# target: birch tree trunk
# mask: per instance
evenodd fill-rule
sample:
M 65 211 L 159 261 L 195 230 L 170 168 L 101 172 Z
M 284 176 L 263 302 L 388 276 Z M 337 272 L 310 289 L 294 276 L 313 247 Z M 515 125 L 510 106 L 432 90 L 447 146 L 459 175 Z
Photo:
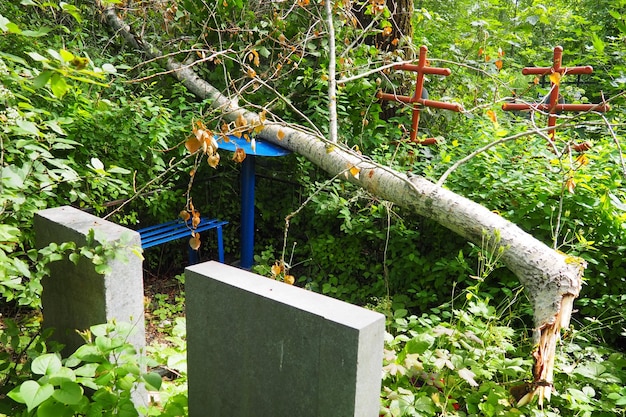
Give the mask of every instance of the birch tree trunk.
M 534 307 L 535 339 L 536 347 L 533 353 L 535 364 L 533 369 L 534 381 L 520 403 L 529 402 L 536 393 L 541 403 L 545 397 L 549 400 L 552 386 L 555 349 L 561 328 L 569 325 L 573 302 L 579 293 L 586 264 L 583 260 L 557 252 L 492 211 L 462 196 L 438 186 L 424 178 L 417 176 L 409 177 L 388 167 L 375 163 L 365 156 L 350 151 L 322 137 L 314 136 L 296 127 L 265 123 L 258 136 L 303 156 L 333 176 L 338 175 L 344 179 L 361 187 L 380 198 L 410 209 L 419 215 L 432 219 L 470 241 L 480 245 L 485 233 L 489 236 L 500 236 L 498 246 L 504 248 L 501 260 L 519 279 L 526 289 Z M 235 120 L 242 115 L 249 125 L 263 125 L 258 115 L 238 106 L 237 100 L 226 97 L 214 87 L 197 76 L 191 68 L 182 65 L 170 57 L 161 59 L 167 70 L 199 98 L 212 100 L 212 108 L 221 110 L 226 119 Z M 130 29 L 117 15 L 114 9 L 110 7 L 103 10 L 106 20 L 115 32 L 136 48 L 140 49 L 151 59 L 159 58 L 162 53 L 133 34 Z

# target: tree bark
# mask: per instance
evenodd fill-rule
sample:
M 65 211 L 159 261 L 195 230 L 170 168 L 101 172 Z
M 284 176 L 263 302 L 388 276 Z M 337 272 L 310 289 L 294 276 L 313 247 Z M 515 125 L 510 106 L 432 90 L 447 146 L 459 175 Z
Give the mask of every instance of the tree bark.
M 225 118 L 232 121 L 242 116 L 248 121 L 248 125 L 263 125 L 263 129 L 258 133 L 259 137 L 302 155 L 331 175 L 336 175 L 367 190 L 378 197 L 410 209 L 419 215 L 432 219 L 475 244 L 480 245 L 485 234 L 489 236 L 500 235 L 498 246 L 504 248 L 501 260 L 519 279 L 526 289 L 534 308 L 535 337 L 536 347 L 533 356 L 535 360 L 533 389 L 524 400 L 528 401 L 537 393 L 541 401 L 550 397 L 555 349 L 561 328 L 569 325 L 573 301 L 579 293 L 586 264 L 582 259 L 565 255 L 552 249 L 501 216 L 470 200 L 418 176 L 409 177 L 388 167 L 373 162 L 367 157 L 294 127 L 261 122 L 259 116 L 238 106 L 237 100 L 226 97 L 210 84 L 198 77 L 191 68 L 183 66 L 171 58 L 163 58 L 165 68 L 199 98 L 212 100 L 212 107 L 221 110 Z M 141 40 L 117 15 L 113 8 L 105 8 L 104 13 L 109 25 L 130 44 L 146 53 L 151 58 L 157 58 L 162 55 L 157 49 Z

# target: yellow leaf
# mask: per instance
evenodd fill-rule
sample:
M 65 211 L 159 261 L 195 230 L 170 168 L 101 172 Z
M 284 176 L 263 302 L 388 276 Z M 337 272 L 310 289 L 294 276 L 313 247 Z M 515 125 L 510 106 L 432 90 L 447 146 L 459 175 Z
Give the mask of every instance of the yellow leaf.
M 254 133 L 257 134 L 261 132 L 264 128 L 263 124 L 257 124 L 253 130 Z
M 277 261 L 271 268 L 271 272 L 274 276 L 278 275 L 283 272 L 283 266 Z
M 277 133 L 277 136 L 278 140 L 283 140 L 285 136 L 285 133 L 281 130 L 280 129 Z
M 208 157 L 208 163 L 212 168 L 216 168 L 218 165 L 220 160 L 220 156 L 219 153 L 216 153 Z
M 589 159 L 586 154 L 581 154 L 576 158 L 576 162 L 580 165 L 583 166 L 588 164 L 589 163 Z
M 192 214 L 193 215 L 192 220 L 192 225 L 193 229 L 197 228 L 201 221 L 200 214 L 198 211 L 194 210 Z
M 350 173 L 354 178 L 359 179 L 359 176 L 361 169 L 355 166 L 352 166 L 349 171 L 350 171 Z
M 234 153 L 233 160 L 234 162 L 239 163 L 243 162 L 245 160 L 246 156 L 244 149 L 240 148 L 237 148 Z
M 185 146 L 188 151 L 192 154 L 193 154 L 199 150 L 202 145 L 202 143 L 195 137 L 197 136 L 190 136 L 185 143 Z
M 247 125 L 247 121 L 243 115 L 244 114 L 240 113 L 237 118 L 235 122 L 236 127 L 244 127 Z
M 295 277 L 292 275 L 285 275 L 284 280 L 284 282 L 290 285 L 293 285 L 295 282 Z
M 551 83 L 558 86 L 560 83 L 561 78 L 561 74 L 558 72 L 553 72 L 549 77 Z
M 251 68 L 250 67 L 247 71 L 247 75 L 251 78 L 255 78 L 256 76 L 257 75 L 255 70 Z
M 251 60 L 255 66 L 259 66 L 260 64 L 260 60 L 258 52 L 256 50 L 252 50 L 248 57 L 250 62 Z
M 497 117 L 494 111 L 492 110 L 488 110 L 486 113 L 488 117 L 492 122 L 492 123 L 497 124 Z
M 200 247 L 201 242 L 200 239 L 200 234 L 198 233 L 192 233 L 192 237 L 189 240 L 189 244 L 192 249 L 197 251 Z

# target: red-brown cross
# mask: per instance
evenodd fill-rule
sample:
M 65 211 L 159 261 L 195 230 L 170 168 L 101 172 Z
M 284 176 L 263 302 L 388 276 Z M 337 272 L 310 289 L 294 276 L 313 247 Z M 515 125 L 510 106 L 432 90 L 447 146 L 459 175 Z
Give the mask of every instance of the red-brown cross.
M 548 113 L 548 126 L 553 127 L 556 123 L 556 114 L 564 111 L 577 112 L 593 111 L 605 112 L 611 108 L 607 103 L 591 104 L 571 104 L 559 103 L 559 86 L 561 77 L 567 74 L 591 74 L 593 70 L 592 66 L 570 67 L 561 67 L 563 48 L 559 46 L 554 47 L 553 63 L 552 67 L 527 67 L 522 70 L 522 75 L 539 75 L 560 74 L 555 77 L 551 77 L 551 89 L 549 95 L 549 102 L 544 102 L 534 104 L 524 103 L 507 103 L 503 104 L 502 109 L 506 111 L 540 110 Z M 550 139 L 554 139 L 554 129 L 549 129 L 549 135 Z
M 412 97 L 385 93 L 379 91 L 376 96 L 380 99 L 413 104 L 412 119 L 411 142 L 422 144 L 432 144 L 436 143 L 436 139 L 432 138 L 421 140 L 417 140 L 417 135 L 421 106 L 450 110 L 458 112 L 463 110 L 462 105 L 454 103 L 449 103 L 422 98 L 424 79 L 424 74 L 433 74 L 447 76 L 451 74 L 451 69 L 445 68 L 429 67 L 426 56 L 428 50 L 426 46 L 421 46 L 418 64 L 399 64 L 393 67 L 398 70 L 412 71 L 417 73 L 415 93 Z

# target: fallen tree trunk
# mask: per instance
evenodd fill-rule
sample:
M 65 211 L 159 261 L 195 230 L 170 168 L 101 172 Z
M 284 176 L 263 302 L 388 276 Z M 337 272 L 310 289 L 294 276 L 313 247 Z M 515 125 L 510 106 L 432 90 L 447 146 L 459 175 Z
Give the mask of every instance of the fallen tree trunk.
M 375 163 L 369 159 L 322 138 L 292 127 L 277 124 L 263 123 L 258 115 L 238 106 L 237 100 L 228 98 L 210 84 L 198 77 L 190 67 L 182 65 L 171 57 L 161 58 L 167 70 L 199 98 L 212 100 L 212 108 L 221 110 L 225 118 L 232 121 L 244 117 L 250 126 L 264 126 L 257 135 L 303 156 L 332 175 L 337 175 L 367 190 L 375 196 L 412 210 L 419 215 L 432 219 L 468 240 L 480 245 L 485 236 L 500 236 L 496 246 L 504 249 L 501 260 L 519 279 L 526 289 L 534 307 L 535 337 L 536 347 L 533 353 L 535 364 L 533 371 L 534 380 L 520 400 L 521 404 L 530 401 L 536 393 L 542 403 L 544 397 L 549 400 L 552 386 L 555 349 L 561 328 L 569 325 L 573 302 L 580 290 L 585 266 L 584 260 L 557 252 L 492 211 L 462 196 L 438 186 L 424 178 L 417 176 L 409 177 L 388 167 Z M 114 7 L 104 8 L 104 14 L 109 25 L 130 44 L 141 50 L 151 59 L 159 59 L 162 55 L 160 51 L 137 37 L 116 13 Z

